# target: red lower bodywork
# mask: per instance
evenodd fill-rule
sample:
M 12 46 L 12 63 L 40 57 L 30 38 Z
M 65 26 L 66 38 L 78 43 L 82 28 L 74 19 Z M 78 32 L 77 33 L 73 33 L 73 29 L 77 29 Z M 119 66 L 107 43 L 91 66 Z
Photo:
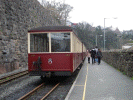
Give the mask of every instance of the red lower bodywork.
M 70 73 L 69 74 L 69 75 L 73 73 L 76 69 L 82 62 L 86 55 L 84 54 L 86 53 L 36 53 L 36 54 L 31 53 L 29 54 L 28 55 L 28 69 L 29 71 L 32 75 L 33 76 L 39 75 L 40 76 L 44 76 L 42 75 L 46 73 L 43 72 L 53 72 L 51 73 L 57 72 L 63 75 L 64 77 L 64 75 L 67 76 L 66 74 Z M 41 62 L 39 68 L 39 70 L 38 69 L 38 67 L 33 63 L 37 61 L 40 56 Z M 41 72 L 42 73 L 37 73 L 34 75 L 35 74 L 33 73 L 39 71 Z

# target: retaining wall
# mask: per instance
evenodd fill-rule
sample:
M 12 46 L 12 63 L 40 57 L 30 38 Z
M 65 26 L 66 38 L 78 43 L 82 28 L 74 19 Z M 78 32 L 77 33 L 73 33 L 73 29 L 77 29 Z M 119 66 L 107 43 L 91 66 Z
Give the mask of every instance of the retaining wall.
M 32 28 L 35 27 L 53 25 L 60 25 L 62 24 L 58 23 L 58 20 L 54 18 L 50 15 L 50 11 L 46 9 L 36 0 L 0 0 L 0 74 L 12 71 L 16 69 L 27 67 L 28 58 L 27 51 L 27 31 Z
M 116 68 L 121 71 L 125 74 L 131 77 L 133 76 L 133 51 L 105 51 L 107 52 L 103 52 L 103 56 L 102 60 L 103 60 L 109 64 L 110 65 Z

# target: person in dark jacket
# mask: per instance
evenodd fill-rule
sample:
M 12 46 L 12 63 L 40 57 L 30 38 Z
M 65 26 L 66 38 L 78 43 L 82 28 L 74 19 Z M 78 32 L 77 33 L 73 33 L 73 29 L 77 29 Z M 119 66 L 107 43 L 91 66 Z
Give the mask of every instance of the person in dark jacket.
M 92 49 L 91 51 L 92 63 L 93 65 L 95 62 L 95 57 L 96 53 L 95 49 Z
M 97 55 L 98 61 L 98 65 L 101 63 L 102 53 L 100 49 L 98 49 Z

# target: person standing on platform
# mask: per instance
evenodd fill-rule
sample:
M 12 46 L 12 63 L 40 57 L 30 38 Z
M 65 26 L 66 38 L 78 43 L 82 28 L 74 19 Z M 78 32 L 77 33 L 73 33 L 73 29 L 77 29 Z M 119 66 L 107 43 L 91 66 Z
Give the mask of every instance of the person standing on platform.
M 95 50 L 97 54 L 98 51 L 98 47 L 96 45 Z
M 98 65 L 101 63 L 102 53 L 100 49 L 98 49 L 97 55 L 98 61 Z
M 90 53 L 87 49 L 87 51 L 88 63 L 90 63 Z
M 95 63 L 95 59 L 96 53 L 95 49 L 92 49 L 91 51 L 92 63 L 93 65 Z
M 98 50 L 98 47 L 96 45 L 95 49 L 96 53 L 95 58 L 95 63 L 98 62 L 97 54 Z

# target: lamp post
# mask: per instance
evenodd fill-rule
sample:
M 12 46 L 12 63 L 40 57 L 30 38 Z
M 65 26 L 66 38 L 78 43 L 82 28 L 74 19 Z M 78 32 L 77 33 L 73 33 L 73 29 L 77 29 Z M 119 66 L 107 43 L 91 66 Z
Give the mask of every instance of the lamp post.
M 107 18 L 104 18 L 104 52 L 105 50 L 105 19 Z
M 97 45 L 97 36 L 104 36 L 102 35 L 96 35 L 96 47 Z
M 97 45 L 97 34 L 96 36 L 96 47 Z
M 105 50 L 105 40 L 106 42 L 105 37 L 105 19 L 110 19 L 108 18 L 104 18 L 104 52 Z M 116 19 L 118 18 L 114 18 L 112 19 Z

